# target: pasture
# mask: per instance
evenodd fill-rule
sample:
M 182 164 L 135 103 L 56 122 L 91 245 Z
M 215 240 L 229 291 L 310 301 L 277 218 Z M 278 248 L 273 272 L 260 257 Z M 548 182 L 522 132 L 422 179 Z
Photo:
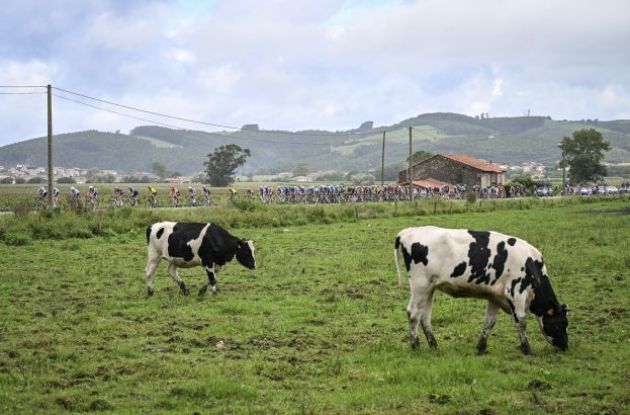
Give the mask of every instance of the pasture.
M 630 403 L 630 308 L 630 226 L 628 198 L 560 203 L 552 207 L 535 202 L 469 210 L 443 205 L 433 216 L 431 204 L 416 211 L 392 211 L 393 207 L 363 208 L 307 206 L 257 207 L 247 205 L 209 209 L 152 212 L 127 209 L 104 213 L 96 233 L 91 223 L 97 215 L 70 220 L 69 213 L 0 218 L 0 228 L 25 237 L 25 243 L 0 243 L 0 413 L 204 413 L 538 414 L 542 413 L 625 414 Z M 436 294 L 432 325 L 440 348 L 430 351 L 423 340 L 420 352 L 409 349 L 406 311 L 409 289 L 397 289 L 392 240 L 400 228 L 432 224 L 452 228 L 491 229 L 524 238 L 543 252 L 557 298 L 570 306 L 570 350 L 565 353 L 554 350 L 543 338 L 533 317 L 529 319 L 528 333 L 534 356 L 522 356 L 512 318 L 502 313 L 490 336 L 487 355 L 477 357 L 475 346 L 484 320 L 485 302 Z M 233 262 L 217 277 L 221 293 L 198 298 L 195 293 L 206 277 L 200 268 L 179 270 L 192 292 L 184 298 L 161 264 L 156 275 L 154 297 L 146 298 L 144 270 L 146 263 L 145 225 L 150 221 L 170 218 L 218 221 L 235 235 L 256 240 L 258 269 L 252 272 Z M 54 227 L 85 226 L 86 233 L 53 233 Z M 30 236 L 26 233 L 51 228 Z

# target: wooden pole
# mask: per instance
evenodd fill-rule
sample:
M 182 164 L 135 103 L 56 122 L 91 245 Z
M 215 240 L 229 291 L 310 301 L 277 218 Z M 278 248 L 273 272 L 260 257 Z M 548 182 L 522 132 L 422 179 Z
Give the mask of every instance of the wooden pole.
M 412 147 L 412 127 L 410 126 L 408 127 L 409 141 L 409 171 L 408 175 L 409 187 L 409 193 L 410 201 L 413 201 L 414 197 L 413 192 L 413 181 L 412 154 L 413 156 Z
M 52 121 L 52 95 L 51 86 L 49 83 L 47 86 L 47 134 L 48 166 L 47 164 L 48 172 L 48 203 L 50 208 L 53 208 L 53 161 L 52 163 L 53 155 L 53 147 L 52 142 L 53 138 Z
M 381 173 L 381 190 L 384 186 L 384 172 L 385 152 L 385 145 L 386 131 L 383 131 L 382 150 L 382 154 Z

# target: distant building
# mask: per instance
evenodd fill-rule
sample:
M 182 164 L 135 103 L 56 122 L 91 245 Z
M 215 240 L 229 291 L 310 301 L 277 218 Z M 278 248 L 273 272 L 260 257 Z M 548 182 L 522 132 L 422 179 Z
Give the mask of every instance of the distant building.
M 313 182 L 313 178 L 312 177 L 304 176 L 296 176 L 291 178 L 292 181 L 301 182 Z
M 192 177 L 184 176 L 179 176 L 178 177 L 164 178 L 162 182 L 176 184 L 188 183 L 192 183 Z
M 430 179 L 455 185 L 456 184 L 470 186 L 478 186 L 483 188 L 495 185 L 503 185 L 505 182 L 505 169 L 496 164 L 490 163 L 480 159 L 465 155 L 438 154 L 416 163 L 412 167 L 412 177 L 414 181 L 426 179 Z M 407 182 L 408 168 L 399 172 L 398 177 L 398 183 Z

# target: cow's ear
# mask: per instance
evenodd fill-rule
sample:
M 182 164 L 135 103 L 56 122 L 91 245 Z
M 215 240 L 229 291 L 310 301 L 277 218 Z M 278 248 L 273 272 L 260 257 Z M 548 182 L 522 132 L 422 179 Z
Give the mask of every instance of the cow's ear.
M 553 308 L 551 308 L 547 310 L 546 314 L 551 317 L 555 315 L 555 309 Z

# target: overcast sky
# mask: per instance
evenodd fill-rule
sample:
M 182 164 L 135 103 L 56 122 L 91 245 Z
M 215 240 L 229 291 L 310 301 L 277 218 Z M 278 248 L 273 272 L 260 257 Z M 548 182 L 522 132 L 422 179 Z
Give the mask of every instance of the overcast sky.
M 556 119 L 630 119 L 630 0 L 534 0 L 522 1 L 500 0 L 451 1 L 433 0 L 220 0 L 192 1 L 21 0 L 3 3 L 0 15 L 0 85 L 51 85 L 100 98 L 169 114 L 234 126 L 256 122 L 264 129 L 316 129 L 346 130 L 370 119 L 382 126 L 426 112 L 454 112 L 472 115 L 487 112 L 491 116 L 548 115 Z M 0 145 L 46 134 L 45 95 L 0 95 Z M 54 98 L 54 133 L 91 129 L 126 132 L 142 122 Z M 209 128 L 135 113 L 139 116 L 187 128 L 213 130 Z

